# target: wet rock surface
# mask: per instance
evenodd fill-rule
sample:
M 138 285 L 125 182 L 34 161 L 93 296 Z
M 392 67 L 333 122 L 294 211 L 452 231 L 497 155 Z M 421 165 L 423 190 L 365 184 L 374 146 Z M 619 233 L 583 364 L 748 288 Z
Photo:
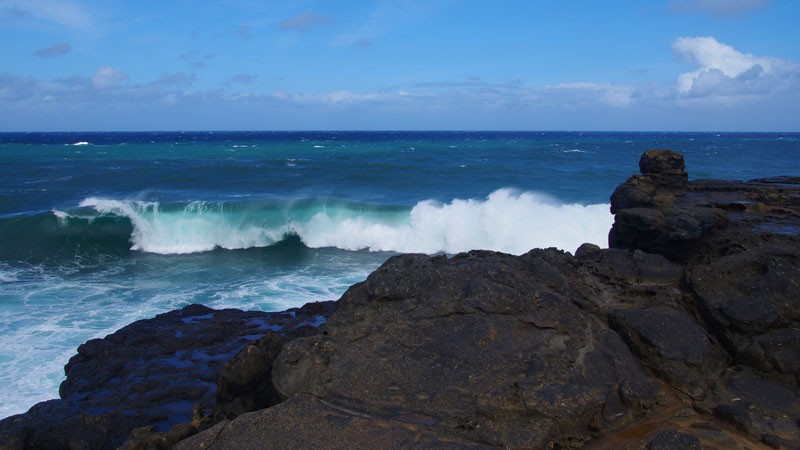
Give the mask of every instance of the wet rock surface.
M 0 448 L 108 448 L 125 441 L 125 448 L 227 449 L 286 448 L 527 448 L 649 449 L 692 448 L 717 449 L 800 448 L 800 178 L 784 177 L 743 182 L 707 180 L 689 181 L 680 153 L 658 150 L 645 152 L 639 164 L 641 173 L 621 185 L 611 197 L 615 223 L 609 235 L 609 250 L 586 244 L 572 254 L 552 249 L 536 249 L 518 257 L 483 250 L 446 256 L 404 255 L 391 258 L 363 282 L 352 286 L 337 303 L 307 306 L 294 315 L 212 311 L 196 306 L 138 323 L 104 339 L 85 343 L 68 367 L 61 400 L 39 404 L 27 414 L 0 421 Z M 183 381 L 147 382 L 146 370 L 175 365 L 177 351 L 220 356 L 197 358 Z M 210 329 L 182 350 L 173 349 L 175 332 L 227 314 L 223 332 Z M 97 399 L 118 388 L 112 410 L 97 410 Z M 162 385 L 185 391 L 182 398 L 156 394 Z M 146 337 L 161 332 L 171 340 Z M 177 414 L 168 409 L 174 404 L 183 405 Z
M 323 302 L 280 313 L 249 312 L 231 309 L 215 310 L 199 305 L 193 305 L 129 325 L 102 339 L 94 339 L 82 344 L 65 368 L 67 377 L 60 387 L 60 399 L 39 403 L 25 414 L 10 417 L 0 421 L 0 449 L 115 449 L 128 440 L 134 430 L 138 441 L 151 443 L 156 448 L 168 448 L 173 443 L 196 432 L 205 425 L 214 412 L 228 412 L 237 392 L 260 393 L 258 383 L 247 387 L 249 364 L 238 377 L 226 376 L 242 357 L 254 353 L 250 348 L 264 349 L 299 336 L 317 333 L 317 326 L 335 309 L 335 302 Z M 252 409 L 271 406 L 256 395 L 248 395 Z M 237 404 L 239 413 L 248 409 Z

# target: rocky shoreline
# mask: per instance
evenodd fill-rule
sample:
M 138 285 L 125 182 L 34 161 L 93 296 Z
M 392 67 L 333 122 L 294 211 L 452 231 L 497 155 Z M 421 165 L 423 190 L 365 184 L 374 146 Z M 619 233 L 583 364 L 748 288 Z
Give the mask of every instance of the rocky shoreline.
M 478 250 L 453 256 L 404 255 L 391 258 L 363 282 L 353 286 L 336 302 L 322 302 L 279 313 L 214 310 L 194 305 L 130 325 L 105 338 L 86 342 L 69 362 L 59 399 L 37 404 L 28 413 L 0 420 L 0 449 L 110 449 L 411 448 L 466 448 L 713 449 L 800 448 L 800 177 L 781 177 L 740 182 L 713 180 L 688 181 L 681 154 L 654 149 L 641 155 L 640 171 L 616 189 L 611 198 L 615 222 L 609 236 L 609 250 L 586 244 L 572 254 L 553 249 L 534 249 L 520 257 Z

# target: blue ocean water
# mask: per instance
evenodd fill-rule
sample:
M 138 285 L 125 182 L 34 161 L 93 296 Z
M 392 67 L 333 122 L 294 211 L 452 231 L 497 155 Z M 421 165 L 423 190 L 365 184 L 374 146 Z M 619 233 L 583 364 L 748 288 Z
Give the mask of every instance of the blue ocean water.
M 583 241 L 604 245 L 612 221 L 607 200 L 615 187 L 636 171 L 640 154 L 648 148 L 672 148 L 685 154 L 690 178 L 744 179 L 797 173 L 800 166 L 800 133 L 379 132 L 188 132 L 184 133 L 0 133 L 0 417 L 22 412 L 37 402 L 56 397 L 64 365 L 82 341 L 107 334 L 131 322 L 192 303 L 202 303 L 210 307 L 279 310 L 314 301 L 338 298 L 349 285 L 362 280 L 388 257 L 399 252 L 452 253 L 480 247 L 519 254 L 533 248 L 554 246 L 573 252 Z

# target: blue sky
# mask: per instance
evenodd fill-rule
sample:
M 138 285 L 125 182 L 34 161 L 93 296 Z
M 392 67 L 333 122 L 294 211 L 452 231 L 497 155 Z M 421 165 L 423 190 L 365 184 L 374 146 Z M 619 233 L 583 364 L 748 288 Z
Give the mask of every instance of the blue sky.
M 336 129 L 575 130 L 800 131 L 800 0 L 568 0 L 564 1 L 406 0 L 343 1 L 261 0 L 154 1 L 92 0 L 0 0 L 0 131 L 127 130 L 279 130 Z

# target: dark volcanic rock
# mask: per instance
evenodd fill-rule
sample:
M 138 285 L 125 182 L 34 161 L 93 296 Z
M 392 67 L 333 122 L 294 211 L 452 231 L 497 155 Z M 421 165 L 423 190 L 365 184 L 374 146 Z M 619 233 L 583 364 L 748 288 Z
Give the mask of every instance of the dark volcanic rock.
M 420 430 L 420 439 L 430 432 L 439 439 L 480 445 L 538 448 L 550 445 L 579 446 L 599 431 L 630 422 L 654 407 L 661 390 L 646 374 L 620 338 L 595 317 L 579 308 L 568 296 L 570 278 L 578 275 L 572 256 L 552 250 L 536 250 L 520 257 L 487 252 L 472 252 L 451 258 L 409 255 L 392 258 L 364 282 L 351 288 L 342 298 L 337 312 L 330 317 L 327 334 L 292 341 L 284 347 L 273 370 L 273 381 L 280 395 L 293 405 L 307 398 L 324 398 L 327 407 L 348 412 L 374 427 L 383 422 L 390 430 L 398 424 L 409 423 Z M 326 422 L 324 411 L 300 418 L 282 413 L 283 405 L 248 416 L 247 422 L 259 421 L 258 435 L 266 440 L 292 429 L 293 438 L 318 445 L 327 441 L 314 441 L 316 429 L 301 424 Z M 208 448 L 232 448 L 241 445 L 237 437 L 216 436 Z M 388 432 L 375 435 L 371 441 L 374 448 L 391 447 L 395 434 Z M 573 273 L 563 271 L 572 266 Z
M 697 295 L 700 308 L 713 326 L 713 330 L 720 336 L 740 363 L 749 365 L 761 371 L 788 375 L 800 381 L 800 283 L 800 254 L 794 253 L 785 246 L 778 247 L 770 245 L 752 249 L 748 252 L 721 257 L 711 264 L 693 268 L 690 279 L 692 287 Z
M 318 322 L 335 308 L 334 302 L 314 304 L 284 313 L 247 312 L 238 310 L 213 310 L 200 305 L 193 305 L 146 320 L 136 322 L 102 339 L 93 339 L 80 346 L 65 368 L 67 376 L 60 389 L 61 399 L 36 404 L 28 413 L 0 420 L 0 449 L 113 449 L 125 442 L 133 430 L 141 428 L 138 434 L 144 441 L 148 430 L 165 434 L 153 441 L 163 440 L 174 425 L 193 422 L 193 429 L 179 426 L 170 435 L 175 441 L 197 431 L 217 403 L 217 381 L 223 371 L 223 404 L 231 399 L 244 375 L 237 377 L 225 364 L 244 348 L 266 348 L 265 341 L 276 342 L 271 336 L 283 336 L 288 339 L 316 332 L 309 324 Z M 253 407 L 270 406 L 254 400 Z M 170 447 L 165 440 L 163 448 Z
M 651 441 L 648 447 L 648 450 L 701 450 L 702 446 L 700 440 L 696 437 L 675 431 L 664 431 Z
M 454 435 L 450 436 L 428 430 L 430 418 L 411 414 L 393 419 L 381 418 L 335 405 L 317 397 L 306 395 L 298 395 L 275 407 L 261 411 L 244 414 L 230 422 L 223 422 L 205 432 L 188 439 L 175 446 L 175 450 L 216 449 L 259 450 L 266 448 L 303 450 L 323 447 L 330 449 L 409 448 L 476 449 L 485 449 L 490 447 L 461 439 Z M 290 431 L 270 432 L 276 428 L 276 423 L 295 427 Z
M 615 222 L 609 234 L 609 246 L 613 248 L 625 248 L 661 254 L 673 260 L 682 261 L 694 257 L 700 240 L 713 229 L 726 225 L 728 218 L 725 211 L 701 203 L 686 201 L 688 186 L 682 155 L 669 150 L 650 150 L 643 154 L 639 164 L 643 175 L 635 175 L 617 188 L 611 198 L 611 210 L 615 215 Z
M 684 170 L 683 156 L 670 150 L 649 150 L 643 154 L 639 162 L 639 166 L 643 176 L 635 175 L 615 190 L 611 197 L 612 213 L 617 214 L 620 210 L 634 208 L 649 208 L 653 207 L 666 208 L 674 203 L 676 196 L 681 195 L 686 191 L 688 176 Z
M 278 333 L 270 332 L 256 342 L 245 347 L 236 356 L 223 366 L 217 384 L 217 402 L 213 411 L 214 421 L 233 418 L 243 413 L 272 406 L 279 403 L 279 398 L 271 380 L 271 373 L 274 362 L 284 343 L 284 338 Z
M 618 310 L 611 313 L 611 327 L 621 334 L 625 340 L 636 352 L 643 362 L 665 378 L 672 385 L 695 398 L 702 396 L 707 386 L 708 380 L 715 378 L 725 364 L 725 357 L 721 351 L 713 345 L 702 328 L 685 313 L 671 308 L 655 307 L 654 308 L 631 310 Z
M 682 155 L 671 150 L 647 150 L 641 155 L 639 163 L 640 172 L 645 175 L 654 174 L 674 174 L 679 175 L 682 179 L 685 174 L 686 176 L 684 159 Z
M 760 377 L 747 367 L 736 366 L 727 370 L 724 377 L 719 380 L 711 397 L 702 403 L 703 407 L 710 408 L 717 417 L 752 436 L 756 437 L 772 446 L 791 448 L 800 448 L 800 401 L 796 386 L 792 389 L 780 384 Z
M 198 306 L 139 323 L 136 334 L 125 330 L 83 345 L 67 369 L 69 376 L 62 389 L 64 400 L 41 403 L 28 414 L 0 421 L 0 449 L 53 448 L 113 448 L 134 430 L 124 449 L 170 448 L 184 449 L 329 448 L 532 448 L 642 449 L 697 448 L 715 449 L 800 448 L 800 178 L 784 177 L 743 182 L 708 180 L 688 181 L 682 157 L 673 151 L 655 150 L 644 153 L 638 174 L 620 186 L 612 195 L 612 210 L 616 215 L 607 250 L 587 243 L 574 256 L 554 249 L 535 249 L 520 257 L 479 250 L 453 256 L 402 255 L 390 259 L 363 282 L 351 287 L 336 304 L 309 305 L 293 314 L 250 317 L 241 312 L 213 312 Z M 307 326 L 323 316 L 329 322 L 319 330 Z M 191 343 L 174 338 L 192 329 Z M 180 376 L 175 369 L 185 364 L 192 368 Z

